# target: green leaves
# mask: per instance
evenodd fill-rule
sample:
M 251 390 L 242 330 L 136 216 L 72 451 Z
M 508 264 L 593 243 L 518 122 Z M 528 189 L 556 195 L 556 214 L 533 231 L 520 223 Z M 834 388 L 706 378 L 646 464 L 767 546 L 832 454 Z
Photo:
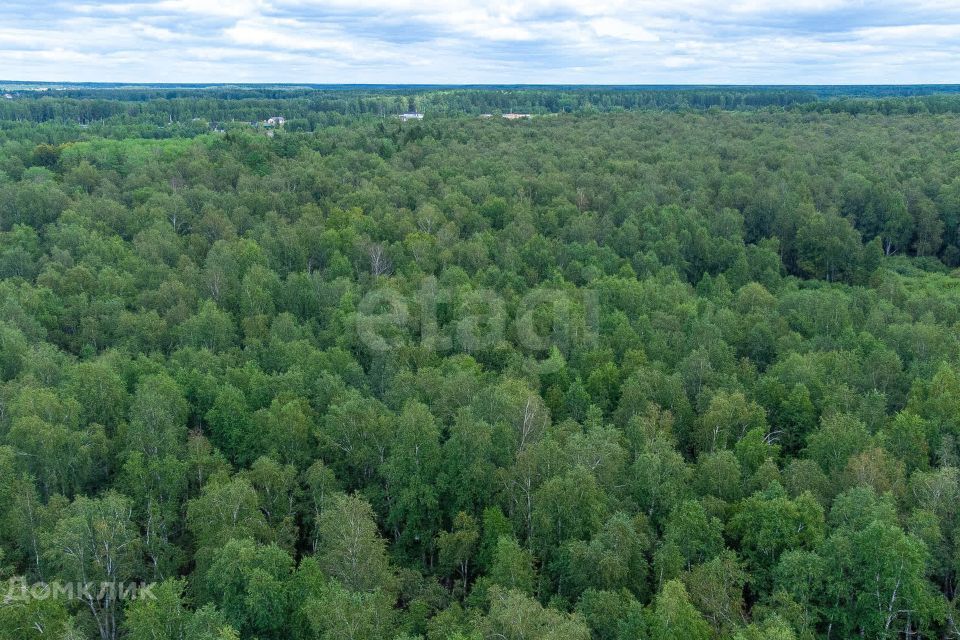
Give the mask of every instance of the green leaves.
M 572 593 L 578 593 L 589 588 L 614 591 L 624 589 L 641 598 L 647 595 L 647 582 L 649 575 L 647 556 L 651 545 L 650 534 L 645 519 L 639 516 L 631 519 L 626 513 L 616 513 L 605 522 L 602 529 L 587 542 L 574 540 L 566 545 L 566 563 L 564 585 L 570 584 Z
M 170 579 L 154 585 L 151 592 L 154 597 L 134 600 L 126 607 L 123 628 L 129 640 L 180 640 L 187 637 L 199 640 L 230 640 L 236 632 L 228 624 L 223 614 L 210 604 L 195 610 L 190 609 L 184 595 L 186 584 L 184 580 Z
M 534 569 L 534 558 L 528 551 L 520 547 L 516 539 L 511 536 L 500 536 L 493 549 L 491 563 L 487 577 L 494 584 L 529 595 L 533 595 L 536 575 Z
M 747 560 L 749 570 L 759 588 L 768 588 L 770 570 L 784 551 L 815 548 L 824 537 L 824 516 L 822 508 L 810 494 L 803 494 L 795 499 L 789 499 L 780 485 L 774 484 L 767 489 L 754 494 L 741 502 L 727 527 L 732 537 L 738 541 L 742 556 Z
M 834 606 L 826 610 L 825 615 L 843 633 L 861 633 L 873 637 L 895 637 L 904 624 L 912 624 L 921 628 L 943 618 L 945 601 L 924 578 L 929 555 L 922 542 L 893 525 L 875 521 L 858 530 L 840 529 L 827 540 L 824 554 L 827 565 L 826 586 L 827 596 L 835 602 Z
M 212 561 L 204 576 L 201 586 L 206 598 L 216 603 L 228 622 L 244 636 L 257 636 L 263 638 L 284 638 L 289 616 L 289 599 L 287 587 L 293 568 L 293 560 L 288 553 L 273 544 L 260 546 L 250 538 L 230 540 L 213 554 Z
M 0 570 L 27 580 L 158 580 L 156 601 L 0 602 L 0 639 L 101 635 L 107 640 L 307 640 L 669 638 L 953 637 L 960 552 L 960 288 L 951 269 L 960 263 L 960 180 L 954 180 L 960 100 L 949 96 L 902 100 L 819 100 L 777 90 L 422 90 L 266 88 L 169 90 L 71 87 L 72 95 L 1 102 L 0 154 Z M 541 116 L 519 126 L 465 115 L 524 106 Z M 416 106 L 433 114 L 412 128 L 385 117 Z M 289 117 L 270 137 L 248 124 L 268 114 Z
M 237 476 L 230 479 L 223 476 L 216 476 L 205 485 L 200 496 L 190 501 L 187 506 L 186 524 L 194 537 L 199 559 L 208 562 L 215 550 L 221 548 L 228 540 L 250 538 L 262 541 L 270 540 L 272 534 L 260 509 L 259 498 L 253 487 L 247 479 Z
M 143 575 L 142 540 L 135 524 L 131 519 L 132 511 L 130 500 L 120 494 L 111 491 L 96 499 L 80 496 L 68 507 L 53 529 L 41 536 L 44 554 L 53 574 L 62 584 L 71 583 L 79 598 L 92 613 L 101 638 L 116 639 L 121 607 L 118 594 Z M 89 585 L 82 593 L 77 585 Z
M 534 600 L 517 591 L 493 587 L 490 593 L 490 611 L 480 624 L 486 635 L 511 640 L 587 640 L 590 636 L 589 630 L 578 615 L 565 614 L 550 608 L 544 608 Z
M 655 599 L 653 612 L 650 617 L 650 635 L 653 640 L 671 640 L 677 638 L 686 638 L 692 640 L 709 640 L 712 636 L 711 629 L 706 621 L 690 602 L 688 593 L 682 582 L 678 580 L 670 580 L 664 584 L 662 589 Z
M 318 527 L 320 536 L 318 559 L 320 566 L 328 576 L 335 579 L 351 592 L 373 592 L 379 590 L 389 594 L 394 588 L 394 577 L 387 558 L 385 544 L 378 532 L 369 503 L 356 496 L 339 495 L 333 499 L 329 508 L 324 511 L 319 520 Z

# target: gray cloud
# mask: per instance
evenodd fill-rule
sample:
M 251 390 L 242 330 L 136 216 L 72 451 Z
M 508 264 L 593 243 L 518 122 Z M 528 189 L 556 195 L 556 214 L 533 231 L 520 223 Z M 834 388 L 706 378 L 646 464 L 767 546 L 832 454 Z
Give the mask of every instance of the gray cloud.
M 588 3 L 570 0 L 495 1 L 483 4 L 461 0 L 234 0 L 182 0 L 94 2 L 24 2 L 12 0 L 0 21 L 0 78 L 58 81 L 445 83 L 956 83 L 960 78 L 960 5 L 944 0 L 869 2 L 862 0 L 793 0 L 789 6 L 767 0 L 737 0 L 723 4 L 706 0 L 648 1 L 598 0 Z

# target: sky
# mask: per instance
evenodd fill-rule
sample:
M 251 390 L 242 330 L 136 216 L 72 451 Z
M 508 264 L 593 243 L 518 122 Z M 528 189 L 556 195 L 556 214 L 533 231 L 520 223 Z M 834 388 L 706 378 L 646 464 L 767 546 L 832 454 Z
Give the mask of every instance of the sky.
M 530 0 L 471 2 L 460 0 L 198 0 L 72 2 L 5 0 L 0 8 L 0 79 L 58 82 L 215 82 L 489 84 L 876 84 L 960 83 L 960 0 L 789 0 L 781 3 L 768 0 Z

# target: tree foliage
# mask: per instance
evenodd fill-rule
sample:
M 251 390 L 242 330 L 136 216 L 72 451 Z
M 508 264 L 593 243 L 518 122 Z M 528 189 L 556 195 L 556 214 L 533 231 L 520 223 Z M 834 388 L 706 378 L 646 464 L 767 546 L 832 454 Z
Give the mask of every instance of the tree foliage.
M 263 640 L 692 639 L 947 638 L 959 635 L 960 532 L 960 203 L 958 101 L 955 88 L 541 88 L 130 88 L 72 85 L 59 92 L 23 92 L 0 104 L 0 577 L 15 585 L 0 605 L 0 638 Z M 86 584 L 75 598 L 39 598 L 29 586 Z M 414 107 L 427 115 L 414 124 L 389 117 Z M 151 599 L 128 599 L 131 585 L 154 585 Z M 508 110 L 531 112 L 531 119 L 478 118 Z M 262 120 L 283 113 L 286 125 L 265 127 Z

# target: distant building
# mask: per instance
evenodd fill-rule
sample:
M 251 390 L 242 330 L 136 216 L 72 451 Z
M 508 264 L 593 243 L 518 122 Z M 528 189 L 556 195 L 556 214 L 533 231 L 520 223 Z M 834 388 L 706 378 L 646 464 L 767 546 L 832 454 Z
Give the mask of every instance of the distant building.
M 528 119 L 532 117 L 532 114 L 522 113 L 503 113 L 502 117 L 509 120 L 524 119 Z
M 479 117 L 484 119 L 493 117 L 493 114 L 489 113 L 484 113 L 479 115 Z
M 409 120 L 423 120 L 423 114 L 418 112 L 410 112 L 404 113 L 399 115 L 401 122 L 405 122 Z
M 273 127 L 276 126 L 283 126 L 285 123 L 285 118 L 281 116 L 276 116 L 267 119 L 264 123 L 265 126 Z
M 14 96 L 13 95 L 9 93 L 5 93 L 3 96 L 4 99 L 10 100 L 14 99 Z

